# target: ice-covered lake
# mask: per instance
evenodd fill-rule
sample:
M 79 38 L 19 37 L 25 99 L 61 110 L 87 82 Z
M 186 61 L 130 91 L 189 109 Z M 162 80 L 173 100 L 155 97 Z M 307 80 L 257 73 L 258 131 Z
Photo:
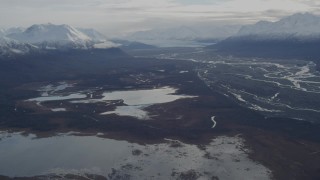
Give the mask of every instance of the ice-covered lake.
M 162 87 L 164 88 L 145 90 L 122 91 L 108 92 L 104 93 L 101 101 L 117 100 L 121 99 L 126 106 L 119 106 L 113 111 L 102 113 L 103 115 L 112 114 L 116 114 L 122 116 L 131 116 L 135 117 L 139 119 L 148 119 L 148 113 L 143 109 L 151 105 L 165 103 L 172 102 L 179 99 L 188 98 L 193 98 L 196 96 L 180 95 L 175 95 L 177 89 L 169 87 Z
M 175 101 L 179 99 L 190 98 L 195 98 L 195 96 L 176 94 L 177 89 L 172 87 L 162 87 L 151 89 L 144 89 L 116 91 L 109 92 L 105 92 L 101 94 L 100 98 L 93 98 L 94 90 L 89 93 L 81 92 L 64 92 L 63 90 L 67 88 L 73 86 L 62 83 L 60 83 L 61 85 L 56 86 L 52 85 L 48 85 L 40 88 L 41 96 L 26 100 L 30 102 L 35 102 L 39 105 L 44 102 L 53 101 L 64 101 L 66 100 L 71 103 L 76 104 L 103 103 L 109 104 L 115 101 L 122 101 L 123 105 L 115 107 L 115 110 L 104 112 L 100 114 L 103 115 L 116 114 L 120 116 L 131 116 L 140 119 L 149 119 L 148 112 L 143 109 L 152 105 L 166 103 Z M 60 106 L 59 108 L 50 109 L 54 112 L 58 112 L 62 110 Z M 65 111 L 66 109 L 62 109 Z
M 195 145 L 183 143 L 175 140 L 165 139 L 164 143 L 148 145 L 141 145 L 124 141 L 120 141 L 102 138 L 95 136 L 76 136 L 69 133 L 47 138 L 37 138 L 33 135 L 24 136 L 19 133 L 0 132 L 0 174 L 12 177 L 17 176 L 29 176 L 52 174 L 74 174 L 78 175 L 93 174 L 107 176 L 111 179 L 118 177 L 134 179 L 175 179 L 183 173 L 193 173 L 201 179 L 209 179 L 216 176 L 220 179 L 241 179 L 245 180 L 250 179 L 270 179 L 270 171 L 264 166 L 249 159 L 247 154 L 249 150 L 245 148 L 243 139 L 239 137 L 229 137 L 223 136 L 213 139 L 211 143 L 202 148 Z

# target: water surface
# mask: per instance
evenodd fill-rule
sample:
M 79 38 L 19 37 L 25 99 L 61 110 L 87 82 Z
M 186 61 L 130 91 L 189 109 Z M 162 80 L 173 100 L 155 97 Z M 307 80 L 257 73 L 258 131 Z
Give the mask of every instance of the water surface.
M 241 179 L 245 180 L 250 179 L 270 179 L 270 174 L 267 168 L 250 160 L 247 155 L 248 151 L 243 144 L 244 140 L 238 137 L 228 137 L 222 136 L 215 139 L 203 149 L 199 149 L 197 145 L 187 144 L 174 140 L 166 139 L 166 143 L 155 144 L 151 145 L 141 145 L 127 142 L 101 138 L 94 136 L 76 136 L 69 134 L 62 134 L 59 136 L 38 139 L 34 135 L 24 136 L 18 133 L 13 134 L 5 132 L 0 132 L 0 174 L 13 177 L 16 176 L 30 176 L 52 174 L 75 174 L 80 175 L 85 173 L 102 175 L 111 179 L 117 177 L 128 177 L 135 180 L 156 178 L 157 179 L 177 179 L 180 173 L 192 171 L 197 173 L 201 179 L 209 179 L 213 176 L 217 176 L 221 179 Z

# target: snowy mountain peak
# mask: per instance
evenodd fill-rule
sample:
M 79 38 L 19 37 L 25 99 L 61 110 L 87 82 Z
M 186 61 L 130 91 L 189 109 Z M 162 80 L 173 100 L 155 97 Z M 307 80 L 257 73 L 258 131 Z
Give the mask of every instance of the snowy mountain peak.
M 22 28 L 13 28 L 0 30 L 0 37 L 2 37 L 0 40 L 0 56 L 13 56 L 13 54 L 24 54 L 36 51 L 38 52 L 43 51 L 59 50 L 78 49 L 89 49 L 98 48 L 107 49 L 112 47 L 116 47 L 117 45 L 107 40 L 103 35 L 93 29 L 78 29 L 71 26 L 65 24 L 59 25 L 49 23 L 47 24 L 35 24 L 31 26 L 26 29 Z
M 238 36 L 256 35 L 260 36 L 262 35 L 271 37 L 292 36 L 298 37 L 307 36 L 318 36 L 320 33 L 320 17 L 312 14 L 310 13 L 298 13 L 293 15 L 283 18 L 276 22 L 273 22 L 261 21 L 255 24 L 251 25 L 243 26 L 239 31 L 237 35 Z
M 31 43 L 52 42 L 61 42 L 65 43 L 72 42 L 83 42 L 88 41 L 91 39 L 89 37 L 71 26 L 63 24 L 64 25 L 56 25 L 49 23 L 47 24 L 37 24 L 33 25 L 25 30 L 24 32 L 20 33 L 16 33 L 8 35 L 9 38 L 15 39 L 22 42 Z

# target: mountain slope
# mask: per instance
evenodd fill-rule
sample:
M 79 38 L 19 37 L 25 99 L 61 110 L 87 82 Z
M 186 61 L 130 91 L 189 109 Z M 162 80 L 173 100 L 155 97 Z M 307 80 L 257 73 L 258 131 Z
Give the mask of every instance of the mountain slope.
M 94 29 L 88 28 L 77 28 L 77 30 L 78 30 L 87 36 L 93 41 L 98 42 L 102 42 L 107 40 L 106 36 L 105 36 L 99 32 Z
M 28 53 L 37 51 L 38 49 L 38 47 L 32 45 L 27 43 L 21 43 L 11 39 L 4 37 L 0 37 L 0 57 L 12 57 L 18 55 L 23 55 Z
M 320 17 L 309 13 L 300 13 L 290 16 L 286 17 L 276 22 L 261 21 L 253 25 L 243 26 L 239 31 L 236 36 L 260 36 L 260 38 L 271 38 L 276 39 L 291 38 L 295 37 L 300 39 L 309 37 L 312 38 L 316 37 L 319 38 L 320 32 Z

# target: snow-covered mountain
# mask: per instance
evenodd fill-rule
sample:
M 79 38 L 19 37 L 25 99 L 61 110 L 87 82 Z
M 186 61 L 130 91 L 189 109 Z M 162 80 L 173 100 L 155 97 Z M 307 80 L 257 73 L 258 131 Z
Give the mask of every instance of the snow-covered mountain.
M 251 25 L 243 26 L 236 35 L 236 37 L 243 36 L 249 36 L 254 37 L 261 40 L 266 39 L 286 39 L 290 38 L 305 39 L 312 39 L 320 37 L 320 17 L 309 13 L 298 13 L 293 15 L 292 15 L 279 20 L 279 21 L 275 22 L 261 21 L 255 24 Z
M 27 43 L 22 43 L 15 40 L 10 39 L 5 37 L 0 37 L 0 57 L 10 57 L 16 55 L 23 55 L 28 53 L 33 52 L 38 50 L 38 47 L 35 46 Z
M 33 25 L 25 30 L 24 32 L 20 33 L 13 33 L 6 36 L 23 43 L 29 43 L 41 46 L 45 45 L 46 47 L 55 48 L 62 47 L 62 46 L 66 47 L 79 48 L 87 48 L 91 40 L 88 36 L 76 29 L 68 25 L 53 25 L 55 24 L 39 24 Z
M 319 59 L 320 55 L 319 46 L 320 48 L 320 17 L 309 13 L 298 13 L 281 19 L 275 22 L 271 22 L 261 21 L 253 25 L 243 26 L 236 35 L 229 38 L 209 47 L 213 48 L 221 52 L 234 55 L 259 57 L 278 58 L 290 58 L 313 59 L 311 60 Z
M 118 46 L 110 41 L 106 40 L 105 36 L 93 29 L 78 29 L 68 25 L 55 25 L 50 23 L 48 24 L 37 24 L 33 25 L 28 28 L 18 28 L 0 29 L 0 35 L 1 39 L 0 48 L 0 56 L 12 56 L 15 54 L 19 55 L 24 54 L 35 51 L 39 52 L 51 50 L 57 50 L 80 49 L 91 49 L 95 48 L 102 49 L 106 49 Z

